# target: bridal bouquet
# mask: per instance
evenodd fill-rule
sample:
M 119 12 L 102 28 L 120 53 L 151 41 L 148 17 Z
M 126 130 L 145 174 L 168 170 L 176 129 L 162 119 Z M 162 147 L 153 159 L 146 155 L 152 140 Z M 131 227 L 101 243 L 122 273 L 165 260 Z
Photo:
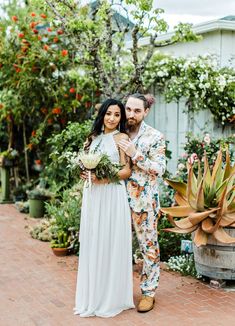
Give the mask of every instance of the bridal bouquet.
M 91 152 L 87 153 L 84 151 L 79 153 L 74 153 L 70 158 L 70 166 L 75 175 L 79 176 L 82 171 L 88 170 L 89 177 L 88 182 L 89 188 L 91 185 L 91 172 L 94 172 L 98 179 L 102 179 L 106 178 L 110 180 L 110 182 L 119 183 L 118 173 L 121 168 L 121 164 L 111 162 L 107 154 L 103 154 L 96 152 Z

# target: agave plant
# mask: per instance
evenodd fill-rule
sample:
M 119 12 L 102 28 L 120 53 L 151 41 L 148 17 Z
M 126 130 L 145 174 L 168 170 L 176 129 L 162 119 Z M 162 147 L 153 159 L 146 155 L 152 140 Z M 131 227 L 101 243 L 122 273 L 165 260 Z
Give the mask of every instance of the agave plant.
M 198 162 L 198 174 L 196 178 L 192 164 L 188 163 L 188 178 L 187 183 L 166 179 L 167 183 L 176 190 L 175 197 L 178 206 L 166 208 L 161 208 L 161 211 L 167 215 L 168 219 L 175 228 L 165 228 L 163 231 L 179 233 L 189 233 L 195 231 L 194 242 L 197 246 L 206 245 L 208 240 L 208 235 L 213 235 L 216 240 L 223 243 L 235 243 L 235 238 L 231 237 L 225 230 L 224 227 L 235 227 L 235 164 L 231 165 L 230 156 L 228 151 L 226 151 L 226 162 L 223 164 L 223 155 L 222 150 L 220 150 L 211 172 L 206 154 L 204 154 L 204 171 L 202 175 L 200 162 Z

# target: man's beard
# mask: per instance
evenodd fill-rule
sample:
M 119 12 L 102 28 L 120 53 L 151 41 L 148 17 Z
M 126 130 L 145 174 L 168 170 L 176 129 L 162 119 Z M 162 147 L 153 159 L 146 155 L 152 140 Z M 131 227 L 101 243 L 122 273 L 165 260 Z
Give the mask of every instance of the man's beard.
M 137 120 L 133 119 L 127 119 L 127 128 L 132 129 L 136 129 L 139 125 L 141 122 L 137 122 Z

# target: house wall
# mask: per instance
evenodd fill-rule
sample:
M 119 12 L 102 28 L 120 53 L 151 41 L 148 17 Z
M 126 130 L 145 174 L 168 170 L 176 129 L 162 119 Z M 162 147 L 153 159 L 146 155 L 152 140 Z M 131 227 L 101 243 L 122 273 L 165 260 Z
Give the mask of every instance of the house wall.
M 219 62 L 221 66 L 227 66 L 232 64 L 235 67 L 235 60 L 231 64 L 230 61 L 233 56 L 235 58 L 235 31 L 219 30 L 210 32 L 202 34 L 203 39 L 199 42 L 179 43 L 167 46 L 158 50 L 161 52 L 172 55 L 185 57 L 190 56 L 196 56 L 204 54 L 214 54 L 218 56 Z

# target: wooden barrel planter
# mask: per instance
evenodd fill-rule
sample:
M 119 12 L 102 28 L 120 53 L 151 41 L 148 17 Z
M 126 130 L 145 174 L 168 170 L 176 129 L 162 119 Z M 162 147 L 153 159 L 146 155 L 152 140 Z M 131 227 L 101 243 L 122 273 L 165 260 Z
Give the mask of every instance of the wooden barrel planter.
M 197 247 L 193 243 L 194 258 L 195 262 L 195 266 L 198 273 L 204 276 L 214 279 L 235 280 L 235 244 L 225 244 L 217 241 L 211 234 L 208 238 L 208 244 L 204 246 Z M 235 237 L 235 228 L 225 228 L 226 232 L 233 237 Z

